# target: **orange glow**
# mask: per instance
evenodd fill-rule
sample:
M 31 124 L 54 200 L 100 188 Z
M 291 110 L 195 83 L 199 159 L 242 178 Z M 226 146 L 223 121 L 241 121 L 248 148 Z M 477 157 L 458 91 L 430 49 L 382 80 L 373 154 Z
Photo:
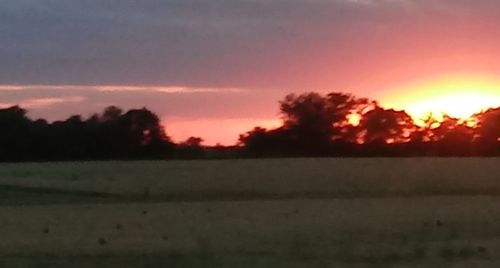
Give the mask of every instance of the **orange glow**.
M 361 116 L 360 114 L 352 113 L 348 115 L 347 114 L 347 119 L 348 123 L 354 126 L 358 126 L 359 125 L 361 120 Z
M 445 114 L 458 119 L 467 120 L 473 115 L 486 109 L 500 106 L 500 78 L 492 77 L 481 75 L 449 75 L 400 86 L 387 92 L 381 99 L 381 104 L 385 107 L 405 110 L 417 123 L 430 114 L 438 120 L 442 120 L 443 115 Z
M 256 118 L 235 118 L 231 119 L 217 118 L 190 118 L 175 117 L 171 118 L 165 118 L 161 121 L 167 126 L 167 132 L 175 142 L 180 142 L 184 141 L 192 135 L 199 136 L 204 140 L 203 145 L 215 145 L 218 143 L 224 145 L 232 145 L 237 143 L 240 134 L 243 134 L 257 126 L 263 127 L 267 129 L 272 129 L 281 126 L 281 121 L 278 119 Z
M 438 97 L 437 98 L 411 104 L 406 108 L 407 112 L 415 118 L 421 118 L 430 112 L 435 116 L 439 116 L 443 114 L 446 114 L 452 117 L 460 119 L 468 119 L 474 114 L 490 107 L 498 106 L 500 103 L 495 97 L 473 93 L 464 92 L 446 96 Z

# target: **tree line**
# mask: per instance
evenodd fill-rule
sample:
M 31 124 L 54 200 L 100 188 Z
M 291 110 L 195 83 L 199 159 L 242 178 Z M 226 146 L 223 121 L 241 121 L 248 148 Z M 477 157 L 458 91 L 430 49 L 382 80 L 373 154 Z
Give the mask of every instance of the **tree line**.
M 325 95 L 312 92 L 299 95 L 291 94 L 280 102 L 280 113 L 284 124 L 277 129 L 267 130 L 258 127 L 240 137 L 240 142 L 247 152 L 256 156 L 496 156 L 500 155 L 500 108 L 492 108 L 474 115 L 470 118 L 465 120 L 443 115 L 442 120 L 438 120 L 431 114 L 416 123 L 409 114 L 404 111 L 383 108 L 375 101 L 342 93 L 332 93 Z
M 350 94 L 333 92 L 325 95 L 311 92 L 300 94 L 290 94 L 279 103 L 282 126 L 274 129 L 266 129 L 259 127 L 240 135 L 238 144 L 234 146 L 203 146 L 203 138 L 192 137 L 181 143 L 174 143 L 166 133 L 157 115 L 145 108 L 125 111 L 115 106 L 106 107 L 103 112 L 86 118 L 76 115 L 60 121 L 50 122 L 43 119 L 34 120 L 28 117 L 26 110 L 18 106 L 0 109 L 0 161 L 104 160 L 109 159 L 151 159 L 206 158 L 271 157 L 320 157 L 335 156 L 358 157 L 391 156 L 500 156 L 500 108 L 492 108 L 477 114 L 465 121 L 444 115 L 442 120 L 438 120 L 431 115 L 417 123 L 406 112 L 383 108 L 375 101 L 364 98 L 359 98 Z

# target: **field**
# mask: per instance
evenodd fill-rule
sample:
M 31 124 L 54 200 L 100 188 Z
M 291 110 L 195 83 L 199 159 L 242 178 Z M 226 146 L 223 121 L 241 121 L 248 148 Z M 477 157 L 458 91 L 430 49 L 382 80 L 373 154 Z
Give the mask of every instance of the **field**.
M 415 158 L 347 159 L 277 159 L 255 160 L 102 162 L 0 164 L 0 267 L 499 267 L 500 258 L 500 158 Z

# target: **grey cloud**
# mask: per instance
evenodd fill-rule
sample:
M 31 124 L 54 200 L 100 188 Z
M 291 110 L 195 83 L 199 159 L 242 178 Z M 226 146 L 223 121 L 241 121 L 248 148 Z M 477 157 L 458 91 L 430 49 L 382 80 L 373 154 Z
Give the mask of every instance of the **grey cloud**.
M 144 1 L 122 0 L 74 0 L 14 0 L 0 2 L 0 83 L 139 84 L 265 88 L 319 87 L 326 85 L 327 75 L 319 73 L 328 71 L 340 81 L 356 71 L 361 77 L 370 75 L 368 70 L 360 73 L 358 69 L 374 69 L 381 59 L 398 64 L 395 59 L 387 59 L 389 51 L 406 47 L 421 42 L 418 38 L 427 37 L 432 41 L 433 36 L 425 32 L 431 29 L 447 37 L 444 41 L 452 42 L 465 31 L 473 38 L 477 31 L 497 31 L 499 2 L 491 0 L 355 0 L 150 0 Z
M 268 58 L 284 56 L 280 51 L 287 44 L 295 54 L 314 34 L 325 32 L 326 22 L 349 23 L 366 14 L 353 11 L 353 7 L 343 1 L 251 0 L 220 0 L 212 1 L 190 0 L 162 1 L 139 1 L 123 0 L 117 1 L 18 0 L 1 2 L 0 7 L 0 37 L 1 43 L 0 83 L 93 83 L 210 84 L 214 85 L 235 84 L 229 74 L 243 81 L 257 79 L 246 73 L 274 65 Z

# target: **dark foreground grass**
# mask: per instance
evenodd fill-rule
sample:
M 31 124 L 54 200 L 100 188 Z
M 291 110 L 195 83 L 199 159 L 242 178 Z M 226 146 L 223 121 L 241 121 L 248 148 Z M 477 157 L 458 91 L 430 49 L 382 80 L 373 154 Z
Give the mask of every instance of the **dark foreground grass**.
M 87 191 L 76 189 L 64 189 L 37 187 L 14 185 L 0 185 L 0 206 L 23 205 L 21 206 L 34 205 L 79 204 L 104 204 L 137 202 L 142 203 L 185 202 L 205 202 L 238 201 L 281 200 L 292 200 L 296 199 L 315 200 L 342 199 L 404 197 L 461 196 L 459 197 L 476 196 L 500 196 L 500 189 L 495 188 L 478 190 L 440 190 L 418 189 L 407 191 L 389 191 L 385 192 L 369 191 L 348 191 L 332 193 L 312 192 L 298 190 L 294 192 L 282 193 L 267 193 L 248 191 L 196 191 L 173 193 L 160 195 L 138 194 L 120 194 L 104 192 Z
M 104 203 L 117 202 L 118 198 L 115 196 L 99 193 L 72 191 L 38 188 L 26 187 L 20 186 L 0 185 L 0 205 L 40 205 L 63 204 L 74 204 L 97 203 Z
M 109 267 L 132 268 L 166 267 L 185 268 L 201 267 L 208 268 L 254 268 L 265 267 L 282 268 L 305 267 L 321 268 L 328 267 L 498 267 L 499 262 L 491 259 L 470 257 L 445 258 L 439 255 L 426 257 L 417 255 L 407 256 L 397 256 L 389 255 L 383 258 L 374 258 L 368 257 L 352 259 L 347 259 L 324 256 L 320 258 L 302 257 L 289 255 L 289 256 L 252 253 L 225 254 L 221 255 L 195 253 L 191 254 L 179 253 L 111 253 L 107 254 L 58 255 L 52 254 L 34 254 L 0 255 L 0 267 L 25 268 L 45 267 L 58 268 L 68 267 L 77 268 L 105 268 Z
M 43 254 L 19 255 L 13 255 L 1 256 L 0 263 L 0 267 L 24 268 L 41 267 L 61 268 L 65 267 L 82 268 L 105 268 L 109 267 L 132 268 L 167 267 L 186 268 L 198 267 L 217 268 L 228 268 L 285 267 L 323 267 L 324 261 L 309 259 L 298 260 L 294 258 L 289 260 L 273 256 L 249 254 L 245 255 L 225 255 L 217 256 L 209 254 L 188 254 L 166 253 L 151 253 L 145 254 L 129 253 L 123 254 L 76 255 L 53 255 Z

